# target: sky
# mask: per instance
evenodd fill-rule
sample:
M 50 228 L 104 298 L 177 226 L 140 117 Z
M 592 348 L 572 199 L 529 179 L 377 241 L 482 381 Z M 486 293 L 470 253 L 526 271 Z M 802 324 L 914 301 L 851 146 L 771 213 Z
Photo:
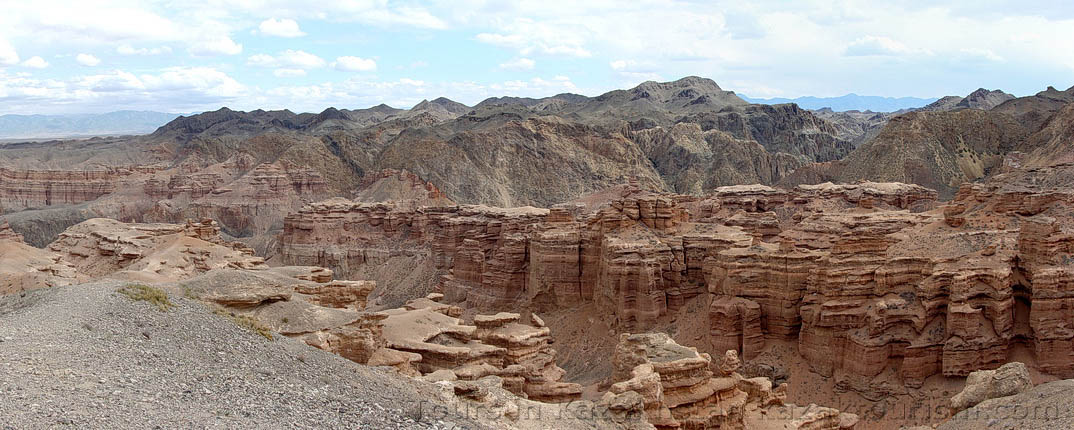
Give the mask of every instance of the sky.
M 529 1 L 436 0 L 424 1 L 361 0 L 345 1 L 217 0 L 80 1 L 0 0 L 0 114 L 55 114 L 142 110 L 182 113 L 219 109 L 290 109 L 297 112 L 318 112 L 330 106 L 352 109 L 382 104 L 405 108 L 441 96 L 471 105 L 491 96 L 547 96 L 567 92 L 593 96 L 616 88 L 628 88 L 647 80 L 667 81 L 693 75 L 714 79 L 722 88 L 753 97 L 839 96 L 845 94 L 928 97 L 963 95 L 981 87 L 1027 96 L 1051 86 L 1064 90 L 1074 84 L 1074 5 L 1068 1 L 839 1 L 551 0 Z

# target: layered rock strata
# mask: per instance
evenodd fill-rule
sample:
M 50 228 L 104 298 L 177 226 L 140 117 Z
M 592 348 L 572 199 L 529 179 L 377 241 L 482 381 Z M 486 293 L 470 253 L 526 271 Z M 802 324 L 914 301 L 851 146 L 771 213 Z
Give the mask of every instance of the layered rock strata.
M 935 211 L 919 214 L 862 208 L 836 213 L 826 212 L 809 215 L 779 235 L 779 244 L 760 242 L 750 247 L 725 250 L 710 260 L 709 288 L 715 295 L 710 312 L 711 338 L 716 349 L 735 348 L 749 357 L 762 348 L 765 337 L 797 338 L 801 353 L 820 374 L 869 379 L 894 366 L 906 384 L 917 387 L 930 375 L 966 376 L 974 370 L 999 368 L 1016 348 L 1024 346 L 1034 351 L 1041 370 L 1062 376 L 1071 373 L 1069 345 L 1073 334 L 1063 329 L 1071 263 L 1070 233 L 1063 228 L 1070 215 L 1071 193 L 1061 190 L 1042 190 L 1006 184 L 964 185 L 955 200 Z
M 71 264 L 63 260 L 62 255 L 46 250 L 31 247 L 24 242 L 21 235 L 13 231 L 5 219 L 0 219 L 0 295 L 35 289 L 52 287 L 72 284 L 77 281 L 77 272 Z
M 606 201 L 587 204 L 595 209 L 585 213 L 579 206 L 563 205 L 546 210 L 531 208 L 497 209 L 478 206 L 423 207 L 391 204 L 365 204 L 336 199 L 310 205 L 286 218 L 278 252 L 284 264 L 329 266 L 345 277 L 358 273 L 360 268 L 383 263 L 398 255 L 429 260 L 438 269 L 437 287 L 453 302 L 465 301 L 467 307 L 489 310 L 507 310 L 520 306 L 540 309 L 592 302 L 609 311 L 625 330 L 649 328 L 660 318 L 676 311 L 688 300 L 709 293 L 706 261 L 723 250 L 745 248 L 755 241 L 773 238 L 794 222 L 791 212 L 855 207 L 862 204 L 891 208 L 927 207 L 935 195 L 917 186 L 864 183 L 844 186 L 824 185 L 787 191 L 760 186 L 723 188 L 705 199 L 641 191 L 635 183 L 605 195 Z
M 696 297 L 708 299 L 709 348 L 714 351 L 734 350 L 751 359 L 772 337 L 795 340 L 815 372 L 865 381 L 893 367 L 907 385 L 916 386 L 932 375 L 965 376 L 974 370 L 998 368 L 1016 348 L 1032 349 L 1043 372 L 1069 374 L 1074 333 L 1062 328 L 1071 323 L 1072 234 L 1068 229 L 1074 197 L 1062 189 L 1042 189 L 1037 181 L 1020 177 L 1001 182 L 964 185 L 953 201 L 938 207 L 934 192 L 913 185 L 869 183 L 803 186 L 788 190 L 761 186 L 724 187 L 703 198 L 645 192 L 634 186 L 621 187 L 578 205 L 563 205 L 547 209 L 495 209 L 473 206 L 415 208 L 334 200 L 311 205 L 286 219 L 280 252 L 287 264 L 329 266 L 344 274 L 392 255 L 419 255 L 436 265 L 435 286 L 453 303 L 484 310 L 545 309 L 593 304 L 615 319 L 617 331 L 649 328 Z
M 94 200 L 116 190 L 116 179 L 121 176 L 131 175 L 132 171 L 125 169 L 99 170 L 20 170 L 0 167 L 0 213 L 15 211 L 30 208 L 37 208 L 56 205 L 76 204 Z
M 240 243 L 223 241 L 219 234 L 219 227 L 211 220 L 181 224 L 130 224 L 98 217 L 79 224 L 66 230 L 48 247 L 52 251 L 63 255 L 64 260 L 76 267 L 81 275 L 94 278 L 113 275 L 122 271 L 153 279 L 179 280 L 217 268 L 257 269 L 266 267 L 262 258 L 254 256 L 253 250 Z
M 663 333 L 648 334 L 622 334 L 613 357 L 614 372 L 611 376 L 612 385 L 600 401 L 605 404 L 619 405 L 633 403 L 643 416 L 658 429 L 745 429 L 751 417 L 781 408 L 797 409 L 795 405 L 785 405 L 786 384 L 774 388 L 771 381 L 764 377 L 746 379 L 737 373 L 741 363 L 736 352 L 728 350 L 717 367 L 718 374 L 710 370 L 713 366 L 711 357 L 692 348 L 680 346 Z M 785 423 L 780 423 L 780 428 L 809 429 L 817 428 L 844 429 L 853 428 L 858 418 L 851 414 L 840 414 L 837 410 L 810 405 L 809 412 Z

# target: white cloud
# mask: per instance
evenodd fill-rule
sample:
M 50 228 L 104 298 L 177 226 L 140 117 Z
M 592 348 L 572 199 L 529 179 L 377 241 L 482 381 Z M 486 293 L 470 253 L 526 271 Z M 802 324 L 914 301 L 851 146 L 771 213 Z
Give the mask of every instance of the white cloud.
M 665 79 L 657 72 L 660 69 L 655 64 L 648 62 L 641 62 L 634 60 L 616 60 L 609 63 L 609 66 L 622 78 L 620 86 L 626 87 L 635 85 L 638 83 L 646 81 L 661 81 Z
M 388 27 L 405 26 L 428 29 L 445 29 L 449 27 L 446 21 L 435 15 L 425 8 L 411 5 L 396 6 L 384 1 L 354 1 L 350 2 L 328 2 L 320 12 L 323 17 L 330 17 L 344 21 L 353 21 Z M 458 4 L 449 4 L 448 7 L 458 7 Z
M 513 33 L 502 34 L 498 33 L 480 33 L 475 36 L 475 40 L 484 43 L 507 48 L 516 49 L 522 55 L 529 55 L 533 53 L 538 53 L 550 55 L 560 55 L 584 58 L 593 55 L 583 45 L 584 37 L 568 33 L 561 33 L 546 25 L 538 24 L 528 20 L 522 20 Z
M 195 42 L 187 49 L 189 53 L 196 56 L 236 55 L 241 53 L 243 48 L 242 45 L 235 42 L 229 37 L 225 36 L 202 40 Z
M 649 62 L 641 62 L 634 60 L 625 60 L 621 59 L 610 62 L 609 65 L 613 70 L 624 72 L 656 72 L 659 68 L 656 64 Z
M 142 79 L 133 74 L 119 70 L 114 70 L 103 74 L 91 75 L 78 78 L 75 83 L 77 87 L 97 93 L 111 93 L 136 90 L 145 90 L 146 86 Z
M 84 53 L 81 53 L 76 56 L 76 62 L 84 66 L 93 67 L 99 65 L 101 61 L 100 59 L 93 55 Z
M 277 60 L 273 56 L 265 54 L 256 54 L 248 57 L 246 64 L 251 66 L 260 67 L 274 67 L 278 65 Z
M 342 56 L 336 58 L 335 62 L 331 63 L 333 68 L 340 71 L 355 72 L 366 72 L 376 70 L 377 66 L 375 60 L 362 58 L 353 56 Z
M 163 73 L 156 75 L 149 74 L 141 75 L 141 79 L 146 83 L 147 89 L 153 89 L 169 91 L 182 90 L 191 90 L 211 92 L 222 97 L 231 97 L 240 95 L 244 90 L 244 86 L 223 72 L 207 67 L 175 67 L 166 69 Z
M 172 49 L 168 46 L 164 46 L 149 48 L 135 48 L 129 44 L 123 44 L 116 47 L 116 52 L 122 55 L 154 55 L 167 54 L 172 52 Z
M 49 63 L 39 56 L 35 56 L 28 59 L 21 63 L 22 66 L 31 68 L 42 69 L 49 67 Z
M 536 62 L 534 60 L 527 58 L 518 58 L 501 64 L 498 66 L 502 69 L 513 70 L 532 70 L 535 66 Z
M 849 56 L 899 56 L 923 53 L 929 53 L 925 50 L 911 48 L 898 41 L 892 39 L 888 37 L 870 36 L 860 37 L 846 46 L 845 54 Z
M 117 105 L 129 109 L 185 112 L 214 109 L 248 95 L 245 87 L 226 74 L 213 68 L 199 67 L 173 67 L 162 69 L 156 73 L 136 74 L 120 70 L 114 70 L 62 80 L 58 79 L 36 79 L 28 75 L 16 74 L 6 75 L 0 70 L 0 111 L 13 112 L 64 113 L 115 110 Z
M 216 59 L 190 58 L 186 55 L 252 54 L 252 45 L 240 46 L 241 38 L 271 16 L 276 21 L 294 20 L 307 30 L 323 23 L 354 23 L 373 32 L 391 34 L 390 48 L 374 60 L 383 81 L 369 73 L 330 78 L 355 80 L 317 87 L 320 97 L 354 107 L 383 102 L 414 102 L 441 95 L 473 102 L 492 95 L 547 95 L 570 90 L 554 79 L 495 82 L 479 71 L 490 64 L 476 61 L 464 65 L 458 74 L 476 76 L 477 82 L 446 82 L 445 74 L 408 68 L 408 50 L 440 35 L 436 30 L 449 28 L 473 38 L 452 49 L 479 58 L 528 58 L 538 61 L 549 76 L 570 73 L 590 95 L 649 79 L 668 80 L 691 74 L 711 77 L 728 89 L 754 96 L 834 96 L 856 91 L 860 94 L 932 96 L 962 94 L 982 86 L 1026 95 L 1049 85 L 1065 88 L 1073 84 L 1074 50 L 1058 50 L 1045 41 L 1074 40 L 1074 10 L 1067 6 L 995 3 L 983 9 L 966 2 L 937 6 L 920 2 L 863 3 L 854 1 L 762 2 L 643 0 L 629 2 L 548 0 L 491 4 L 482 0 L 431 0 L 427 2 L 371 0 L 305 3 L 276 0 L 223 0 L 65 2 L 58 0 L 37 0 L 6 3 L 0 21 L 0 69 L 23 63 L 18 54 L 32 52 L 46 59 L 81 52 L 99 55 L 152 55 L 158 47 L 170 47 L 179 55 L 124 59 L 138 69 L 157 75 L 167 66 L 235 63 Z M 62 94 L 48 99 L 66 106 L 81 106 L 72 82 L 87 69 L 50 67 L 60 80 L 29 82 L 33 75 L 4 74 L 6 94 Z M 347 68 L 332 49 L 339 40 L 316 40 L 307 34 L 308 44 L 281 47 L 244 60 L 253 67 L 312 70 L 317 63 L 298 65 L 286 62 L 277 50 L 300 47 L 329 61 L 320 64 Z M 250 92 L 265 95 L 242 100 L 250 107 L 309 107 L 315 101 L 269 95 L 269 87 Z M 421 86 L 407 85 L 399 77 L 425 80 Z M 232 75 L 239 79 L 254 72 L 239 67 Z M 117 85 L 102 80 L 98 89 Z M 15 89 L 19 82 L 27 84 L 25 91 Z M 29 104 L 34 110 L 50 107 Z
M 997 62 L 1001 62 L 1006 60 L 997 54 L 991 49 L 977 48 L 964 48 L 959 51 L 969 57 L 974 57 L 990 61 Z
M 307 75 L 306 71 L 302 69 L 281 68 L 273 71 L 274 76 L 283 78 L 292 77 L 302 77 Z
M 292 19 L 278 19 L 272 18 L 261 22 L 259 26 L 260 33 L 265 35 L 290 38 L 305 36 L 307 34 L 300 30 L 298 23 Z
M 324 67 L 326 65 L 326 61 L 318 56 L 301 50 L 285 50 L 278 56 L 278 60 L 282 63 L 288 65 L 307 69 Z
M 326 61 L 318 56 L 301 50 L 286 50 L 281 52 L 276 57 L 265 54 L 257 54 L 248 58 L 246 64 L 251 66 L 273 68 L 311 69 L 325 67 Z
M 17 64 L 20 59 L 15 49 L 7 40 L 0 36 L 0 66 Z

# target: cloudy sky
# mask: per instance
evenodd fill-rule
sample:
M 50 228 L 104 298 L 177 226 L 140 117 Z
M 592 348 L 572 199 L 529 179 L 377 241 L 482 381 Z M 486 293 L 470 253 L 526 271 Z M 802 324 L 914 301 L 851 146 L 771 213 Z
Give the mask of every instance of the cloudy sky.
M 320 111 L 326 107 L 359 108 L 384 103 L 401 108 L 442 95 L 470 105 L 492 95 L 545 96 L 566 92 L 594 95 L 650 80 L 673 80 L 690 74 L 713 78 L 724 88 L 754 97 L 838 96 L 851 92 L 870 95 L 931 97 L 967 93 L 979 87 L 1000 88 L 1018 95 L 1032 94 L 1050 85 L 1063 89 L 1074 85 L 1074 8 L 1068 1 L 1041 2 L 973 0 L 936 6 L 937 2 L 809 1 L 767 2 L 668 0 L 550 0 L 528 1 L 433 0 L 424 2 L 380 0 L 327 1 L 225 0 L 94 1 L 0 0 L 0 113 L 91 113 L 126 109 L 191 112 L 228 107 Z

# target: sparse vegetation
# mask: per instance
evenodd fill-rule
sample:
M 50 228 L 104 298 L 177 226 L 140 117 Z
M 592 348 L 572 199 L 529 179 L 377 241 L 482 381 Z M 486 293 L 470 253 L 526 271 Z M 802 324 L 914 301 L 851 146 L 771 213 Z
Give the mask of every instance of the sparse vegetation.
M 256 333 L 264 337 L 269 340 L 274 340 L 272 330 L 255 318 L 245 315 L 239 315 L 221 308 L 219 308 L 213 311 L 216 314 L 227 318 L 237 325 L 242 328 Z
M 145 301 L 156 306 L 160 311 L 164 312 L 177 306 L 171 302 L 166 292 L 161 289 L 142 284 L 131 284 L 120 288 L 117 292 L 135 301 Z
M 183 292 L 184 297 L 188 299 L 194 300 L 198 300 L 199 298 L 197 294 L 189 287 L 184 287 Z

